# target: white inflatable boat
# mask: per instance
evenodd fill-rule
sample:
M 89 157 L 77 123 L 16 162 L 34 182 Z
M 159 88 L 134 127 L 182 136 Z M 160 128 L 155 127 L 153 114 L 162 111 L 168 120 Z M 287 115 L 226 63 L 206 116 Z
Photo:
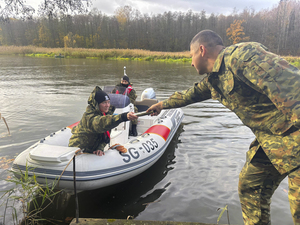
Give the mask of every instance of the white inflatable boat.
M 121 153 L 115 149 L 109 149 L 107 145 L 104 157 L 93 154 L 83 153 L 75 147 L 68 147 L 69 138 L 71 137 L 71 129 L 76 123 L 51 134 L 45 138 L 34 144 L 17 156 L 13 163 L 12 170 L 17 174 L 21 172 L 24 173 L 26 168 L 30 176 L 35 175 L 39 183 L 55 184 L 57 189 L 73 190 L 74 186 L 73 155 L 77 153 L 75 158 L 76 184 L 77 191 L 91 190 L 115 184 L 131 178 L 141 173 L 150 167 L 161 157 L 177 130 L 183 119 L 183 113 L 181 109 L 172 109 L 168 110 L 164 110 L 157 116 L 153 116 L 147 115 L 139 117 L 137 126 L 138 136 L 134 137 L 129 135 L 130 121 L 122 123 L 111 131 L 111 139 L 110 146 L 117 143 L 122 145 L 127 149 L 127 153 Z M 129 97 L 119 94 L 110 94 L 111 100 L 111 104 L 117 107 L 115 113 L 121 113 L 135 110 L 133 106 L 130 102 L 125 103 L 122 99 Z M 135 103 L 141 112 L 158 101 L 155 99 L 144 99 Z M 146 89 L 142 95 L 153 95 L 153 89 Z M 124 103 L 125 108 L 119 104 L 120 102 Z

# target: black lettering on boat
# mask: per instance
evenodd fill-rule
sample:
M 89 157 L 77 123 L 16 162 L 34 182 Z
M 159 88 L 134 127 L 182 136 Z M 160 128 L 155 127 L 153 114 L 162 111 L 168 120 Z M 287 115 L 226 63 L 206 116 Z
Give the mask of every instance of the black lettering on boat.
M 146 143 L 142 143 L 143 146 L 145 150 L 149 153 L 151 152 L 149 151 L 151 151 L 149 147 Z
M 128 154 L 122 153 L 120 151 L 120 153 L 123 157 L 127 157 L 122 159 L 124 160 L 123 161 L 126 163 L 130 162 L 131 158 Z
M 150 139 L 152 143 L 153 143 L 155 148 L 158 148 L 158 143 L 152 138 Z
M 149 141 L 145 142 L 150 145 L 151 150 L 154 150 L 155 148 L 153 144 Z
M 132 158 L 136 159 L 139 158 L 140 154 L 139 155 L 138 150 L 137 152 L 135 148 L 129 148 L 128 150 L 130 154 L 132 157 Z

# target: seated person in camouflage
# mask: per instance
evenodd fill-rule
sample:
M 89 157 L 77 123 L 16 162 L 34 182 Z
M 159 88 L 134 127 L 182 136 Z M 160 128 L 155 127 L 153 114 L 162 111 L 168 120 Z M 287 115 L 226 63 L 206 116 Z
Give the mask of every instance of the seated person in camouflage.
M 135 99 L 136 101 L 137 96 L 136 91 L 132 88 L 132 84 L 130 83 L 129 78 L 127 75 L 124 75 L 120 83 L 116 85 L 116 87 L 113 91 L 113 93 L 126 95 L 130 98 L 130 102 L 134 105 L 135 105 Z M 137 130 L 136 128 L 138 120 L 133 120 L 132 123 L 131 135 L 133 136 L 137 136 Z M 134 106 L 134 112 L 137 113 L 138 111 L 137 107 L 135 106 Z
M 106 145 L 110 142 L 110 130 L 118 125 L 122 122 L 136 120 L 137 116 L 132 112 L 119 114 L 120 115 L 113 115 L 115 108 L 114 106 L 110 106 L 110 100 L 108 95 L 97 86 L 95 88 L 89 97 L 88 101 L 88 105 L 78 125 L 72 128 L 72 135 L 69 141 L 69 147 L 77 147 L 81 148 L 85 152 L 92 153 L 100 156 L 104 154 L 103 150 Z

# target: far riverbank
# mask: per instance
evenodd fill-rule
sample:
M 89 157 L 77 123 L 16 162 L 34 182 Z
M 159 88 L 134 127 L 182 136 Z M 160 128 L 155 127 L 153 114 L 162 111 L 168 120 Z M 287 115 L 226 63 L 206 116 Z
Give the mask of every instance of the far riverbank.
M 78 58 L 97 59 L 120 60 L 127 60 L 150 61 L 156 61 L 182 63 L 191 63 L 190 51 L 180 52 L 165 52 L 153 51 L 138 49 L 95 49 L 73 48 L 48 48 L 32 46 L 0 46 L 0 55 L 19 55 L 33 57 L 53 57 L 61 55 L 65 58 Z M 300 57 L 288 56 L 281 56 L 293 65 L 300 68 Z
M 191 62 L 190 54 L 189 51 L 183 52 L 162 52 L 145 50 L 137 49 L 95 49 L 73 48 L 48 48 L 32 46 L 0 46 L 0 55 L 20 55 L 34 57 L 54 57 L 60 54 L 66 58 L 77 58 L 98 59 L 121 60 L 128 60 L 151 61 L 178 62 L 182 62 L 183 63 L 187 62 Z

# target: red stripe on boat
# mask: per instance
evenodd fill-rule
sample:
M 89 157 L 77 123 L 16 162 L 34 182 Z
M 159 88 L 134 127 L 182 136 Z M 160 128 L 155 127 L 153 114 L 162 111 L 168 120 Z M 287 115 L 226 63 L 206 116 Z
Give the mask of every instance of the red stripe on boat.
M 79 124 L 80 121 L 77 122 L 69 126 L 66 126 L 71 129 Z
M 151 127 L 146 131 L 143 133 L 149 133 L 149 134 L 151 133 L 156 134 L 160 136 L 166 141 L 167 137 L 168 138 L 170 131 L 170 130 L 167 126 L 161 125 L 155 125 Z

